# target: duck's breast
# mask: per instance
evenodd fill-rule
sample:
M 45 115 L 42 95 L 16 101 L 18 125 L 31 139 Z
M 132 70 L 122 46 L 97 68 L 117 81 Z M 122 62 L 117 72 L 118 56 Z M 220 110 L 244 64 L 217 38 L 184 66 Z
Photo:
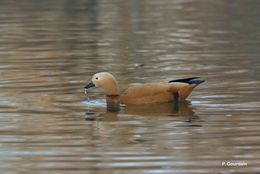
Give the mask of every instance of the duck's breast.
M 120 99 L 121 103 L 128 104 L 141 104 L 154 103 L 165 102 L 169 102 L 173 100 L 172 92 L 170 90 L 170 85 L 166 83 L 146 83 L 148 84 L 134 85 L 130 87 L 122 94 L 121 93 Z

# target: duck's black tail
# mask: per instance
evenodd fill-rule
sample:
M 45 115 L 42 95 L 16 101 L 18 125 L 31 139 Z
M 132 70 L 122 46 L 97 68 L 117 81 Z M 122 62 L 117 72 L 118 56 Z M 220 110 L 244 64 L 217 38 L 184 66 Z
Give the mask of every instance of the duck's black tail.
M 201 80 L 197 79 L 200 77 L 192 77 L 190 78 L 186 78 L 173 80 L 169 81 L 169 83 L 178 82 L 191 84 L 195 84 L 198 85 L 204 82 L 205 82 L 205 80 Z

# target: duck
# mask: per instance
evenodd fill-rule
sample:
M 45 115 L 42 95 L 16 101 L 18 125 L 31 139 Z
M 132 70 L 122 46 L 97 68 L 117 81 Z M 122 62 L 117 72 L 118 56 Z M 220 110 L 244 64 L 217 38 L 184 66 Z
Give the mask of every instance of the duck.
M 149 104 L 154 103 L 163 103 L 175 101 L 184 101 L 190 94 L 195 87 L 204 82 L 204 80 L 197 79 L 200 77 L 194 77 L 178 79 L 173 80 L 166 82 L 155 82 L 139 84 L 131 85 L 125 90 L 120 94 L 118 81 L 116 80 L 115 76 L 108 72 L 98 72 L 92 76 L 91 80 L 85 85 L 85 93 L 91 88 L 95 87 L 103 89 L 103 90 L 106 95 L 106 100 L 107 106 L 119 106 L 120 104 L 129 105 Z

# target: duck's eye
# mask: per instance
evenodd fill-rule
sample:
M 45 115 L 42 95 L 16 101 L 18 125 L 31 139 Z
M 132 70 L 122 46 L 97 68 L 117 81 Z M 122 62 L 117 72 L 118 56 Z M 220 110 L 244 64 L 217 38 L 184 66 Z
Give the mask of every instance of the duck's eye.
M 100 78 L 96 77 L 96 81 L 97 80 Z

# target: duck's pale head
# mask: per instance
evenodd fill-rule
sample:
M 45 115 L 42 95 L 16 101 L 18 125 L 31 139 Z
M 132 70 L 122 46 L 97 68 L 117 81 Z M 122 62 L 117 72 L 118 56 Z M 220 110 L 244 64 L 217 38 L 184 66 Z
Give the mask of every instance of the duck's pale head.
M 113 75 L 107 72 L 102 72 L 94 74 L 92 78 L 85 87 L 86 90 L 93 87 L 97 87 L 103 89 L 106 94 L 109 95 L 118 95 L 119 93 L 118 85 L 117 81 Z

